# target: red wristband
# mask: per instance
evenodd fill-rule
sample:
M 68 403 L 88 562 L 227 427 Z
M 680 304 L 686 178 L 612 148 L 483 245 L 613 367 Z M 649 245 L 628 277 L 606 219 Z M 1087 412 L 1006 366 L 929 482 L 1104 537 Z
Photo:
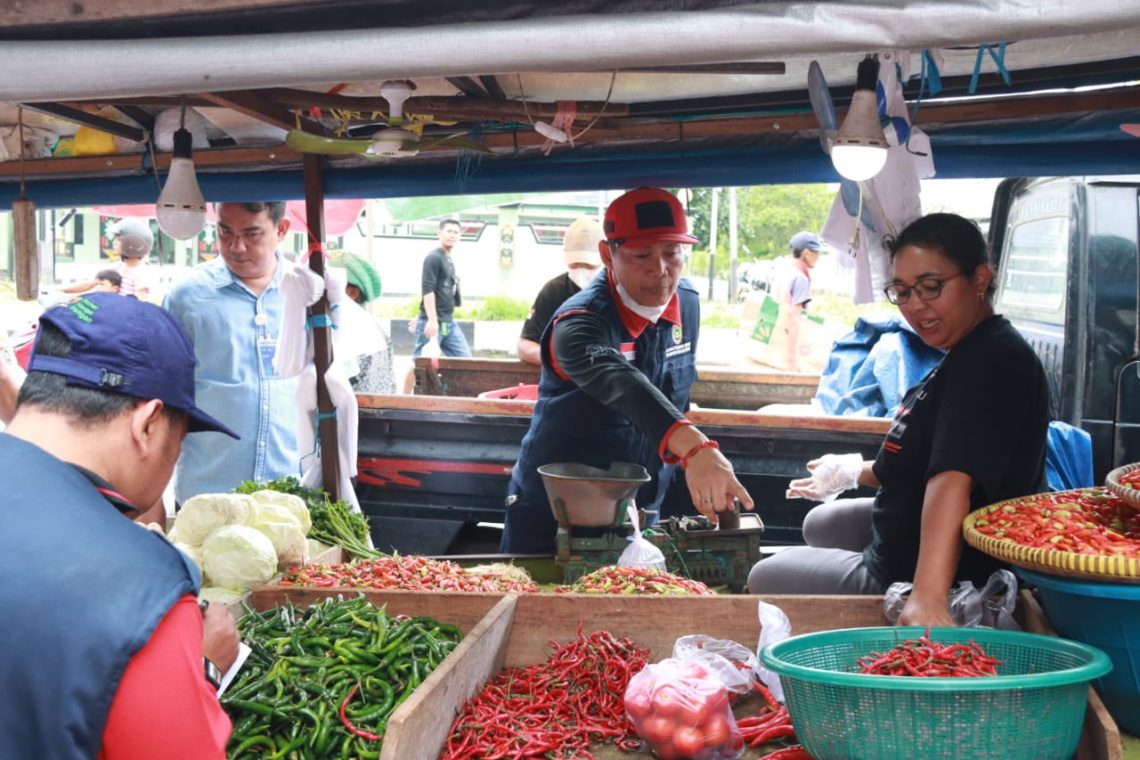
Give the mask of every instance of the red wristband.
M 681 458 L 680 463 L 683 470 L 687 469 L 689 460 L 701 450 L 707 448 L 720 449 L 719 445 L 715 440 L 709 439 L 698 444 L 691 449 Z

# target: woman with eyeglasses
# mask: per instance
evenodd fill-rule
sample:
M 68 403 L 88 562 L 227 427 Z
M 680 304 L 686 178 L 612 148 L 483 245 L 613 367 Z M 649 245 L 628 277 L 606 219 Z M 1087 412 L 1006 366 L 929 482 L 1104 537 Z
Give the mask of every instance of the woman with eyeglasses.
M 991 503 L 1043 490 L 1046 437 L 1049 418 L 1048 388 L 1040 360 L 1010 322 L 993 310 L 994 273 L 984 236 L 973 222 L 953 214 L 927 214 L 905 228 L 890 244 L 892 275 L 884 294 L 924 342 L 947 353 L 937 366 L 905 396 L 874 461 L 862 461 L 858 455 L 827 455 L 808 464 L 811 477 L 791 481 L 787 495 L 826 501 L 809 512 L 802 527 L 807 546 L 787 549 L 754 565 L 747 584 L 751 593 L 883 594 L 894 581 L 914 582 L 898 622 L 903 625 L 954 625 L 948 606 L 949 591 L 958 580 L 970 580 L 980 588 L 1000 563 L 964 544 L 960 524 L 970 512 Z M 839 493 L 860 485 L 878 489 L 875 497 L 833 500 Z

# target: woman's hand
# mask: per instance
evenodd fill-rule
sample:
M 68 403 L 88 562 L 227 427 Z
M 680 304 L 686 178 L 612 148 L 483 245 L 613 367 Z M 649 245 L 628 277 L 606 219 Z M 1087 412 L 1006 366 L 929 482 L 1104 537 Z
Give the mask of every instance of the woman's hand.
M 831 501 L 843 492 L 858 487 L 865 465 L 862 456 L 856 452 L 849 454 L 828 454 L 807 463 L 807 469 L 811 473 L 811 477 L 792 480 L 789 484 L 786 494 L 786 498 L 803 498 L 819 501 Z
M 958 625 L 949 614 L 946 598 L 925 598 L 921 595 L 912 592 L 909 596 L 898 619 L 898 625 L 931 626 L 954 626 Z

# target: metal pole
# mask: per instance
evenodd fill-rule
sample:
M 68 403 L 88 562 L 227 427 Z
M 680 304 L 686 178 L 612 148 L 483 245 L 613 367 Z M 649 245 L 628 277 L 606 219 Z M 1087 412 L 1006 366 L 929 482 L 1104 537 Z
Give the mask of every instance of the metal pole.
M 708 287 L 708 300 L 713 300 L 714 296 L 715 264 L 718 235 L 718 220 L 719 188 L 711 188 L 711 200 L 709 242 Z
M 738 246 L 737 223 L 737 196 L 735 187 L 729 187 L 729 238 L 730 262 L 728 303 L 736 303 L 737 283 L 737 266 Z

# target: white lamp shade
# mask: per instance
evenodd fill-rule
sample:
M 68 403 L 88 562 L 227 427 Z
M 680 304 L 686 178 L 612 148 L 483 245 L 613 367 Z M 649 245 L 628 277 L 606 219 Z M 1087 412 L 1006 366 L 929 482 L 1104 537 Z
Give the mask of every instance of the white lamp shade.
M 166 182 L 159 196 L 156 206 L 156 218 L 158 225 L 163 232 L 175 239 L 184 240 L 196 237 L 204 227 L 206 219 L 206 211 L 204 198 L 197 181 L 193 161 L 188 158 L 176 158 L 172 159 Z
M 832 145 L 831 154 L 833 165 L 842 176 L 853 181 L 863 181 L 872 178 L 882 170 L 887 158 L 887 142 L 879 118 L 875 92 L 867 89 L 856 89 L 845 119 Z

